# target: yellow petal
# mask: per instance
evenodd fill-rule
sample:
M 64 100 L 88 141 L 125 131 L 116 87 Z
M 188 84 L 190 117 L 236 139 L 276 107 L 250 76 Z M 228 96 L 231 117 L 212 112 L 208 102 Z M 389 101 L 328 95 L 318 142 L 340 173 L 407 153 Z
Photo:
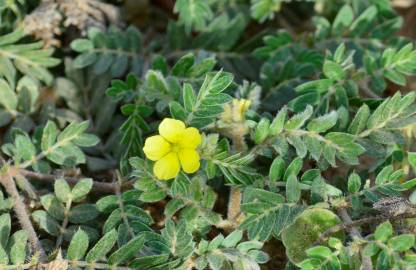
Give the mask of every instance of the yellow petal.
M 160 123 L 159 128 L 159 132 L 161 136 L 162 136 L 168 141 L 172 143 L 176 143 L 177 142 L 181 139 L 183 135 L 182 135 L 185 129 L 185 125 L 182 121 L 169 118 L 166 118 Z
M 154 174 L 158 179 L 163 180 L 168 180 L 176 177 L 180 170 L 180 166 L 178 158 L 176 153 L 170 152 L 162 158 L 155 163 L 153 169 Z
M 170 152 L 171 148 L 169 143 L 161 136 L 160 135 L 156 135 L 147 138 L 144 145 L 143 150 L 147 158 L 153 161 L 159 160 L 160 159 Z
M 190 127 L 188 128 L 186 128 L 179 142 L 181 148 L 189 148 L 194 149 L 200 144 L 201 144 L 202 139 L 200 134 L 198 130 L 196 128 Z
M 196 150 L 190 149 L 188 149 L 184 148 L 186 149 L 181 149 L 178 153 L 179 158 L 183 171 L 187 173 L 193 173 L 197 171 L 199 169 L 200 165 L 200 159 L 199 155 Z

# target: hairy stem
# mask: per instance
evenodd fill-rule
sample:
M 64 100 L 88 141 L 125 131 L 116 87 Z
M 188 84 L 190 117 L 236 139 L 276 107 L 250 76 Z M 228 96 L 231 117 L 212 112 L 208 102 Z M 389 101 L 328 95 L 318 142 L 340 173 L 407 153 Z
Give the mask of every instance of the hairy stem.
M 350 225 L 354 223 L 353 222 L 346 209 L 345 208 L 342 208 L 338 209 L 338 214 L 341 218 L 347 227 L 349 231 L 351 238 L 362 238 L 361 234 L 357 228 L 356 226 Z M 362 251 L 361 250 L 362 264 L 362 269 L 365 270 L 372 270 L 373 268 L 371 257 L 367 256 L 364 255 Z
M 28 234 L 28 238 L 30 243 L 32 247 L 35 252 L 39 252 L 41 260 L 43 260 L 47 257 L 41 245 L 38 237 L 31 221 L 25 205 L 20 196 L 9 169 L 1 175 L 0 182 L 4 187 L 6 191 L 11 197 L 13 201 L 13 208 L 19 222 L 23 230 L 25 230 Z
M 386 215 L 376 215 L 378 216 L 368 217 L 353 221 L 349 224 L 343 223 L 330 228 L 321 234 L 319 240 L 314 244 L 317 245 L 326 241 L 332 235 L 341 230 L 346 230 L 352 227 L 370 223 L 386 219 Z M 398 220 L 416 217 L 416 213 L 406 213 L 406 214 L 390 217 L 387 218 L 390 220 Z
M 242 191 L 240 187 L 231 187 L 230 190 L 228 205 L 227 212 L 227 219 L 230 221 L 236 221 L 239 216 L 241 212 Z M 244 140 L 244 135 L 242 134 L 234 134 L 232 137 L 233 144 L 237 152 L 243 152 L 247 147 L 247 146 Z
M 231 221 L 235 221 L 238 217 L 240 215 L 241 209 L 240 205 L 241 205 L 242 194 L 241 189 L 240 187 L 231 187 L 230 192 L 229 198 L 227 215 L 227 219 Z
M 56 243 L 55 248 L 58 249 L 62 243 L 64 234 L 69 222 L 69 219 L 70 211 L 72 203 L 72 199 L 71 198 L 67 200 L 64 215 L 64 219 L 61 226 L 60 233 L 56 241 Z
M 20 169 L 19 170 L 19 174 L 34 179 L 41 181 L 48 182 L 54 182 L 59 176 L 49 174 L 45 174 L 33 172 L 28 170 Z M 92 192 L 99 193 L 114 193 L 116 190 L 116 185 L 113 183 L 105 183 L 94 181 L 93 184 L 92 188 Z M 69 185 L 74 186 L 79 180 L 79 178 L 71 177 L 64 177 L 64 178 L 67 182 Z M 132 183 L 130 182 L 126 182 L 126 184 L 122 187 L 130 187 Z

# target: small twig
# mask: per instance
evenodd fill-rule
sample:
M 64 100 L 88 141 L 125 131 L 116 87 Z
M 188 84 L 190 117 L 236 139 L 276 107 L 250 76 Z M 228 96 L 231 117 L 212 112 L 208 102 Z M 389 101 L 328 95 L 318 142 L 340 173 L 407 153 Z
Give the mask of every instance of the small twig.
M 13 201 L 13 208 L 19 222 L 23 230 L 25 230 L 28 234 L 28 238 L 34 251 L 39 252 L 41 261 L 46 259 L 46 254 L 42 247 L 38 237 L 31 221 L 25 205 L 20 196 L 12 176 L 10 172 L 10 168 L 6 168 L 6 171 L 1 175 L 0 182 L 4 187 L 6 191 L 11 197 Z
M 122 218 L 123 223 L 125 224 L 129 234 L 130 234 L 131 238 L 133 238 L 137 235 L 135 233 L 129 224 L 128 216 L 125 211 L 125 208 L 124 203 L 121 196 L 122 196 L 121 191 L 122 182 L 122 178 L 119 172 L 120 171 L 116 171 L 116 179 L 114 179 L 113 183 L 115 187 L 115 193 L 118 198 L 117 201 L 122 214 L 121 216 Z
M 230 189 L 229 199 L 228 203 L 227 214 L 227 220 L 228 220 L 232 222 L 237 220 L 241 213 L 242 190 L 240 187 L 236 187 L 232 186 Z M 240 133 L 236 133 L 238 134 L 232 134 L 231 138 L 233 142 L 233 146 L 237 152 L 242 152 L 246 150 L 247 146 L 244 139 L 244 134 Z
M 355 225 L 350 225 L 354 223 L 353 222 L 346 209 L 345 208 L 341 208 L 339 209 L 338 210 L 338 214 L 341 218 L 347 227 L 347 230 L 349 230 L 350 236 L 353 238 L 362 238 L 361 234 Z M 367 256 L 364 255 L 362 251 L 361 250 L 362 264 L 362 269 L 365 270 L 372 270 L 373 268 L 371 257 Z
M 60 245 L 62 244 L 63 238 L 65 231 L 67 228 L 69 221 L 70 212 L 72 204 L 72 199 L 69 195 L 69 199 L 66 201 L 66 205 L 64 213 L 64 219 L 61 226 L 58 238 L 57 237 L 55 248 L 58 249 L 59 249 Z
M 230 189 L 230 193 L 229 198 L 227 216 L 227 220 L 231 221 L 235 221 L 237 219 L 241 212 L 241 203 L 242 195 L 241 188 L 239 187 L 231 187 Z
M 332 235 L 339 231 L 343 230 L 347 230 L 351 228 L 352 227 L 357 226 L 379 220 L 383 218 L 382 216 L 378 216 L 374 217 L 364 218 L 359 220 L 353 221 L 350 223 L 345 223 L 339 224 L 330 228 L 321 234 L 319 239 L 315 242 L 315 246 L 326 241 Z
M 386 215 L 379 215 L 371 217 L 365 218 L 364 218 L 357 220 L 356 220 L 351 223 L 347 224 L 343 223 L 330 228 L 323 233 L 321 235 L 319 239 L 315 244 L 316 245 L 317 245 L 324 242 L 332 235 L 337 232 L 341 230 L 346 230 L 354 226 L 358 226 L 360 225 L 367 224 L 385 219 L 386 219 Z M 387 217 L 388 220 L 398 220 L 416 217 L 416 213 L 407 213 L 402 215 Z
M 61 177 L 55 175 L 38 173 L 23 169 L 19 169 L 19 174 L 20 174 L 27 177 L 41 181 L 48 182 L 52 182 Z M 114 193 L 116 190 L 116 184 L 114 183 L 105 183 L 101 182 L 93 181 L 92 192 L 97 193 Z M 71 177 L 64 177 L 68 184 L 72 186 L 79 182 L 79 178 Z M 128 188 L 132 186 L 132 182 L 126 182 L 123 186 L 123 188 Z

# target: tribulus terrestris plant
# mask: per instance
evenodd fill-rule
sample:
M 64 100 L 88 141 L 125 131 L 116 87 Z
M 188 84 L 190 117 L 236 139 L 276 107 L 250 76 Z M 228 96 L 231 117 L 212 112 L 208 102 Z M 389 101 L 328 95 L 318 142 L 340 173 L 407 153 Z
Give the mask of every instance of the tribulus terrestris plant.
M 363 0 L 312 1 L 264 0 L 161 0 L 157 1 L 103 0 L 19 0 L 0 2 L 0 269 L 56 269 L 223 270 L 329 269 L 336 270 L 416 270 L 416 92 L 415 1 Z

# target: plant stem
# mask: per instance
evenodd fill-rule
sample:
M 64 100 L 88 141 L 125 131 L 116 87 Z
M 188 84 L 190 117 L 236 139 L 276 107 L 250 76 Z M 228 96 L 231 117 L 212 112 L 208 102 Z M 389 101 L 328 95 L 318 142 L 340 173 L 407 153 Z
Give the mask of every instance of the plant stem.
M 351 238 L 362 238 L 361 234 L 357 228 L 357 227 L 353 225 L 352 226 L 353 222 L 346 209 L 344 208 L 339 208 L 338 210 L 338 214 L 341 218 L 346 226 L 348 226 Z M 361 251 L 362 263 L 362 269 L 365 270 L 372 270 L 373 268 L 371 257 L 363 255 L 363 251 Z
M 38 173 L 23 169 L 19 169 L 19 174 L 34 179 L 41 181 L 48 182 L 54 182 L 59 176 L 48 174 L 46 174 Z M 92 192 L 99 193 L 114 193 L 116 190 L 116 185 L 113 183 L 105 183 L 94 181 L 93 184 L 92 188 Z M 79 178 L 71 177 L 64 177 L 68 184 L 72 186 L 79 182 Z M 127 184 L 122 187 L 127 187 L 131 186 L 131 182 L 127 182 L 125 183 Z
M 357 226 L 374 222 L 386 219 L 386 215 L 376 215 L 378 216 L 368 217 L 353 221 L 349 224 L 343 223 L 330 228 L 323 233 L 321 235 L 319 239 L 315 244 L 316 245 L 322 243 L 327 240 L 330 236 L 337 232 L 341 230 L 346 230 L 354 226 Z M 414 218 L 416 215 L 415 213 L 406 213 L 406 214 L 390 217 L 387 218 L 390 220 L 398 220 L 410 218 Z
M 64 215 L 64 219 L 61 226 L 60 231 L 60 233 L 56 241 L 55 249 L 56 248 L 57 250 L 61 246 L 63 239 L 64 234 L 69 222 L 70 209 L 71 209 L 72 202 L 72 198 L 71 198 L 67 200 Z
M 236 221 L 239 216 L 241 212 L 242 191 L 240 187 L 239 187 L 234 186 L 230 188 L 229 200 L 228 202 L 227 215 L 227 219 L 230 221 Z M 234 147 L 237 152 L 242 152 L 246 150 L 247 146 L 244 139 L 244 134 L 233 134 L 232 139 Z
M 116 171 L 116 175 L 117 179 L 113 182 L 115 186 L 115 193 L 118 199 L 117 198 L 117 202 L 121 211 L 122 215 L 122 220 L 124 224 L 125 224 L 129 234 L 130 234 L 131 238 L 133 238 L 137 235 L 135 233 L 129 224 L 128 216 L 126 213 L 123 201 L 120 186 L 121 188 L 122 182 L 122 178 L 119 172 L 120 171 Z
M 9 168 L 6 168 L 6 171 L 1 175 L 0 182 L 4 187 L 6 191 L 11 197 L 13 201 L 13 208 L 19 222 L 23 230 L 25 230 L 28 234 L 28 238 L 30 243 L 32 247 L 35 252 L 39 252 L 41 260 L 45 260 L 46 256 L 45 252 L 42 247 L 38 238 L 35 230 L 29 216 L 24 203 L 20 197 L 19 193 L 15 184 Z
M 242 194 L 241 189 L 240 187 L 231 187 L 230 190 L 229 200 L 228 204 L 227 219 L 231 221 L 235 221 L 238 217 L 240 215 L 241 209 L 240 205 L 241 205 Z

